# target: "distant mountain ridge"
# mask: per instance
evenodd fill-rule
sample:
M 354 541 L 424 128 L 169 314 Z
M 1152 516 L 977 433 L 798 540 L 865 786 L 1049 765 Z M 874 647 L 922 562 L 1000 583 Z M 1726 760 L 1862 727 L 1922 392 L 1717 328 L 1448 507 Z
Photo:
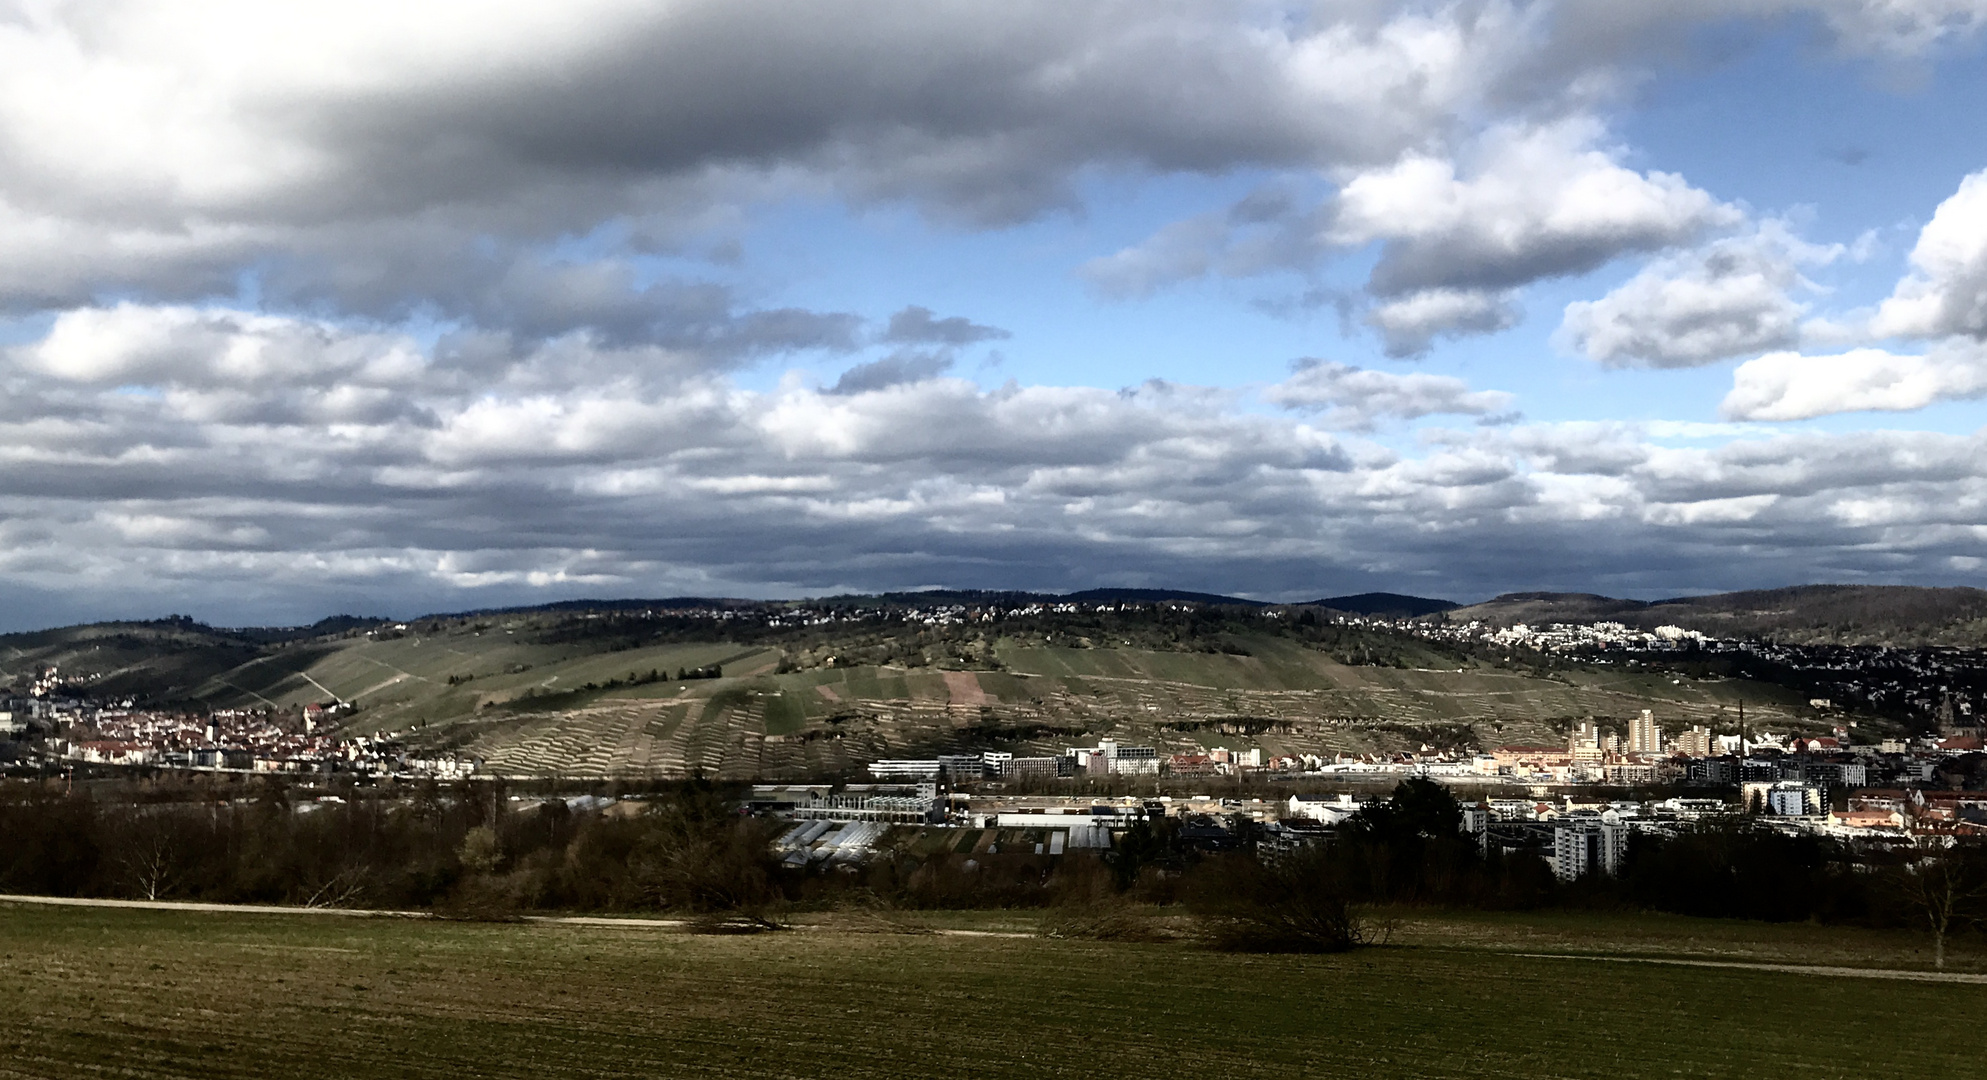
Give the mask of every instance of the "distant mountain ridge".
M 1615 621 L 1643 630 L 1671 624 L 1719 637 L 1751 637 L 1805 644 L 1885 645 L 1896 646 L 1941 645 L 1976 647 L 1987 645 L 1987 590 L 1968 587 L 1810 585 L 1638 602 L 1586 593 L 1521 592 L 1501 595 L 1489 601 L 1443 612 L 1446 622 L 1479 621 L 1496 624 Z
M 574 600 L 539 605 L 432 615 L 422 618 L 452 618 L 488 614 L 599 610 L 663 610 L 699 607 L 743 607 L 805 603 L 832 606 L 962 604 L 966 605 L 1052 603 L 1152 603 L 1175 602 L 1259 608 L 1277 605 L 1270 602 L 1222 594 L 1170 589 L 1103 587 L 1064 593 L 1048 593 L 1012 590 L 964 590 L 946 589 L 843 595 L 796 600 L 759 601 L 730 598 L 682 597 L 664 599 Z M 1459 607 L 1454 601 L 1383 592 L 1371 592 L 1303 602 L 1295 606 L 1318 606 L 1353 614 L 1419 618 Z
M 1359 594 L 1327 598 L 1311 601 L 1310 606 L 1323 607 L 1351 614 L 1399 618 L 1416 618 L 1442 613 L 1462 606 L 1452 601 L 1385 592 L 1371 592 Z
M 1643 630 L 1672 624 L 1720 637 L 1752 637 L 1810 644 L 1987 646 L 1987 590 L 1968 587 L 1809 585 L 1643 601 L 1586 593 L 1533 591 L 1508 593 L 1474 605 L 1397 593 L 1373 592 L 1321 598 L 1296 605 L 1380 618 L 1431 618 L 1453 623 L 1476 620 L 1492 624 L 1617 621 Z M 1174 602 L 1253 608 L 1273 606 L 1263 601 L 1212 593 L 1169 589 L 1099 588 L 1068 593 L 986 590 L 937 590 L 848 595 L 797 600 L 762 600 L 716 597 L 585 599 L 431 614 L 403 620 L 343 615 L 327 617 L 309 626 L 215 628 L 182 616 L 151 620 L 126 620 L 0 635 L 0 641 L 30 653 L 86 647 L 123 653 L 135 661 L 149 653 L 190 653 L 206 647 L 249 648 L 303 641 L 391 623 L 545 613 L 775 607 L 800 603 L 838 607 L 1057 603 Z

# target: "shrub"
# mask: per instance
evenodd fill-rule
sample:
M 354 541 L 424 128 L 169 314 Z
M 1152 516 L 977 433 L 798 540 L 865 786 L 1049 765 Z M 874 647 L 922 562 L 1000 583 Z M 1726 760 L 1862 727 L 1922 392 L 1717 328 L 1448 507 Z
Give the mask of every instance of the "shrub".
M 1323 849 L 1305 849 L 1266 863 L 1245 855 L 1204 862 L 1190 883 L 1188 905 L 1203 940 L 1219 950 L 1244 952 L 1311 953 L 1341 952 L 1378 941 L 1384 936 L 1355 914 L 1330 869 Z

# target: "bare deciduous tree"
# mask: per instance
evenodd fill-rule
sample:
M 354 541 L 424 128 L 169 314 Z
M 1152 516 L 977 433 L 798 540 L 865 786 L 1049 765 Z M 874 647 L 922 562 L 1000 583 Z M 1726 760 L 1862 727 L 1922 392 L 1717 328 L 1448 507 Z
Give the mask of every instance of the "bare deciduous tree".
M 1944 967 L 1947 934 L 1977 921 L 1987 903 L 1987 858 L 1977 843 L 1951 842 L 1945 837 L 1923 837 L 1909 859 L 1900 869 L 1897 881 L 1905 903 L 1923 921 L 1933 938 L 1935 967 Z
M 140 899 L 153 900 L 166 898 L 176 890 L 188 872 L 190 856 L 182 823 L 176 813 L 168 812 L 135 813 L 124 831 L 117 860 L 126 882 Z

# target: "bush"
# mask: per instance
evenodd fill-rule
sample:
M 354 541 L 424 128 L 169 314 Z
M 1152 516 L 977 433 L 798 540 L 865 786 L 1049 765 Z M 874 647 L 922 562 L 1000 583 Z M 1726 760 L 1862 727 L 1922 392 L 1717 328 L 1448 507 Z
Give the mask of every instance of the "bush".
M 1378 943 L 1385 936 L 1353 912 L 1321 849 L 1306 849 L 1267 863 L 1243 855 L 1204 862 L 1190 883 L 1188 904 L 1202 938 L 1215 949 L 1242 952 L 1309 953 L 1345 952 L 1363 945 Z
M 1041 934 L 1047 938 L 1123 942 L 1160 942 L 1174 940 L 1178 935 L 1169 932 L 1163 920 L 1150 909 L 1121 898 L 1108 898 L 1089 904 L 1067 904 L 1049 907 L 1041 925 Z

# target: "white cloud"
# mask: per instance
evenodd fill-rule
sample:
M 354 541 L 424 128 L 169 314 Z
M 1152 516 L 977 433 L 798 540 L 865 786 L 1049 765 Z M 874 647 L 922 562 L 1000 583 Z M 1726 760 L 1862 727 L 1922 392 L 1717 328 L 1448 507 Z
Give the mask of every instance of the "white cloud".
M 1393 296 L 1431 288 L 1507 288 L 1542 278 L 1586 271 L 1626 252 L 1665 248 L 1688 240 L 1708 226 L 1736 224 L 1740 214 L 1672 173 L 1638 173 L 1617 163 L 1617 152 L 1596 146 L 1603 133 L 1594 120 L 1577 118 L 1544 125 L 1509 125 L 1488 131 L 1465 170 L 1452 161 L 1413 152 L 1389 167 L 1354 174 L 1339 192 L 1331 239 L 1346 245 L 1384 242 L 1370 285 L 1376 295 Z
M 1625 253 L 1663 249 L 1689 241 L 1708 227 L 1736 223 L 1740 214 L 1672 173 L 1638 173 L 1617 163 L 1615 152 L 1595 146 L 1603 133 L 1595 121 L 1579 118 L 1538 126 L 1510 125 L 1487 132 L 1466 172 L 1453 161 L 1414 151 L 1388 167 L 1356 173 L 1339 191 L 1329 235 L 1339 245 L 1381 244 L 1367 289 L 1383 302 L 1371 317 L 1395 354 L 1419 351 L 1438 333 L 1484 332 L 1505 328 L 1514 320 L 1509 291 L 1536 280 L 1588 271 Z
M 1224 214 L 1206 214 L 1171 224 L 1141 242 L 1086 264 L 1082 273 L 1108 295 L 1143 296 L 1166 284 L 1214 273 L 1235 277 L 1314 266 L 1332 251 L 1378 244 L 1378 257 L 1366 289 L 1379 302 L 1368 318 L 1395 356 L 1424 351 L 1435 337 L 1502 330 L 1516 322 L 1515 290 L 1536 280 L 1586 272 L 1625 253 L 1666 249 L 1691 240 L 1708 227 L 1736 224 L 1741 213 L 1670 173 L 1634 171 L 1618 163 L 1619 149 L 1599 146 L 1604 131 L 1590 116 L 1578 115 L 1545 123 L 1515 122 L 1491 128 L 1456 155 L 1413 148 L 1389 164 L 1345 171 L 1337 194 L 1322 205 L 1300 203 L 1286 191 L 1244 201 Z
M 1734 385 L 1721 406 L 1722 414 L 1735 420 L 1786 421 L 1854 411 L 1911 411 L 1940 401 L 1987 396 L 1987 359 L 1978 348 L 1947 347 L 1925 355 L 1899 355 L 1868 347 L 1833 356 L 1805 356 L 1795 352 L 1774 352 L 1741 365 L 1734 373 Z
M 1386 354 L 1396 358 L 1416 355 L 1426 351 L 1437 337 L 1496 332 L 1516 325 L 1520 317 L 1513 292 L 1472 289 L 1435 288 L 1415 291 L 1376 306 L 1365 315 L 1366 322 L 1380 332 Z
M 403 382 L 417 375 L 426 363 L 412 340 L 392 334 L 353 334 L 323 322 L 231 311 L 137 305 L 127 302 L 108 308 L 82 308 L 62 313 L 42 341 L 19 351 L 22 366 L 57 379 L 83 383 L 239 389 L 259 385 L 325 385 L 357 377 L 375 385 Z
M 1324 427 L 1343 430 L 1368 430 L 1380 419 L 1411 419 L 1440 414 L 1487 416 L 1509 412 L 1515 397 L 1502 391 L 1472 391 L 1463 379 L 1422 373 L 1395 374 L 1319 360 L 1298 361 L 1289 379 L 1264 389 L 1263 399 L 1286 408 L 1318 414 Z
M 1911 272 L 1880 306 L 1870 328 L 1875 335 L 1928 338 L 1962 334 L 1987 339 L 1987 169 L 1964 177 L 1957 191 L 1937 208 L 1931 221 L 1925 225 L 1910 256 Z
M 1842 247 L 1803 244 L 1783 223 L 1768 221 L 1747 235 L 1722 239 L 1695 250 L 1657 260 L 1600 300 L 1569 303 L 1554 343 L 1607 366 L 1689 367 L 1796 345 L 1801 339 L 1801 321 L 1806 309 L 1789 294 L 1804 284 L 1799 267 L 1829 263 L 1842 254 Z
M 1833 31 L 1840 46 L 1849 51 L 1897 57 L 1914 57 L 1945 43 L 1976 35 L 1987 22 L 1987 4 L 1977 0 L 1825 0 L 1811 4 L 1796 3 L 1779 5 L 1792 10 L 1811 8 L 1817 11 Z

